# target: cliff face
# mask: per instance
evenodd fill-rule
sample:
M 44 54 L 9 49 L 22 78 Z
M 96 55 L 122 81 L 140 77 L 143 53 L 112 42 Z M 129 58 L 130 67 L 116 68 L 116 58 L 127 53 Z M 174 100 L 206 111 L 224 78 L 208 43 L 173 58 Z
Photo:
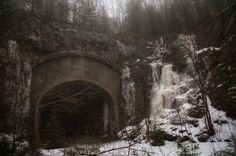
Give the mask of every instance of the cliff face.
M 188 56 L 188 44 L 185 39 L 186 35 L 172 35 L 166 36 L 157 40 L 127 39 L 127 38 L 117 41 L 111 36 L 81 30 L 71 24 L 62 24 L 54 22 L 44 23 L 36 16 L 32 16 L 28 13 L 16 12 L 12 12 L 7 15 L 1 15 L 4 23 L 1 23 L 0 32 L 1 36 L 0 43 L 2 55 L 16 62 L 9 68 L 10 72 L 5 71 L 5 78 L 10 73 L 16 77 L 9 80 L 9 84 L 13 83 L 15 80 L 19 80 L 19 84 L 11 85 L 19 89 L 20 94 L 27 96 L 29 91 L 31 68 L 42 57 L 48 54 L 64 51 L 81 51 L 101 55 L 115 62 L 122 72 L 123 91 L 122 106 L 124 114 L 124 123 L 132 124 L 137 123 L 147 116 L 161 112 L 165 108 L 176 108 L 185 103 L 194 103 L 193 97 L 197 97 L 197 86 L 194 82 L 194 69 L 191 60 Z M 221 52 L 202 54 L 203 62 L 202 69 L 204 69 L 205 74 L 205 78 L 208 82 L 209 92 L 213 105 L 226 110 L 228 114 L 234 117 L 235 107 L 235 63 L 235 47 L 232 47 Z
M 25 54 L 41 56 L 46 55 L 52 53 L 63 51 L 76 51 L 93 52 L 97 53 L 101 55 L 111 55 L 111 53 L 114 53 L 114 46 L 116 46 L 116 41 L 106 35 L 93 32 L 87 32 L 77 28 L 75 25 L 68 23 L 48 22 L 46 23 L 36 16 L 31 14 L 31 12 L 22 12 L 18 10 L 10 12 L 6 12 L 9 14 L 1 14 L 1 21 L 2 19 L 0 30 L 1 38 L 0 43 L 1 47 L 7 49 L 7 42 L 10 40 L 15 40 L 18 44 L 20 53 Z
M 150 91 L 152 87 L 151 73 L 154 66 L 150 66 L 151 63 L 160 59 L 162 64 L 172 64 L 171 70 L 177 73 L 187 73 L 191 75 L 191 71 L 192 69 L 188 68 L 188 63 L 191 62 L 186 56 L 187 51 L 185 45 L 183 43 L 183 37 L 176 40 L 176 37 L 170 35 L 164 39 L 166 43 L 163 43 L 163 39 L 161 39 L 157 42 L 138 39 L 123 39 L 119 41 L 114 40 L 111 36 L 81 30 L 71 24 L 62 24 L 54 22 L 44 23 L 36 16 L 32 16 L 28 13 L 17 12 L 12 12 L 8 15 L 2 15 L 4 23 L 2 23 L 0 31 L 1 37 L 0 44 L 3 51 L 9 51 L 9 42 L 16 42 L 20 60 L 25 60 L 22 62 L 29 62 L 31 65 L 36 64 L 41 57 L 51 53 L 66 51 L 81 51 L 101 55 L 110 59 L 116 63 L 116 65 L 122 69 L 129 68 L 131 77 L 133 84 L 126 84 L 128 85 L 135 86 L 136 90 L 134 92 L 138 94 L 132 107 L 135 105 L 137 110 L 132 112 L 140 119 L 150 112 L 149 107 L 150 97 Z M 211 77 L 209 79 L 209 95 L 212 95 L 213 104 L 218 107 L 227 110 L 229 115 L 233 115 L 234 109 L 233 104 L 235 100 L 235 89 L 233 85 L 235 77 L 235 65 L 234 61 L 235 55 L 233 50 L 228 49 L 224 52 L 205 55 L 201 56 L 206 58 L 210 61 L 208 67 L 203 67 L 206 73 L 211 73 Z M 162 69 L 163 65 L 158 66 L 159 77 L 161 77 Z M 123 102 L 131 101 L 124 98 Z M 130 118 L 130 111 L 129 114 L 127 118 Z M 127 86 L 122 86 L 127 89 Z M 143 113 L 136 113 L 140 111 Z M 224 74 L 219 74 L 223 72 Z
M 231 46 L 230 46 L 219 51 L 206 54 L 202 57 L 207 58 L 209 62 L 209 66 L 208 70 L 210 74 L 208 78 L 209 82 L 208 86 L 209 90 L 209 94 L 212 98 L 213 104 L 214 106 L 227 112 L 227 115 L 235 119 L 236 117 L 235 113 L 236 109 L 235 105 L 236 99 L 236 85 L 235 87 L 236 81 L 236 63 L 235 61 L 236 57 L 235 48 L 236 42 L 234 41 Z
M 136 88 L 136 109 L 137 119 L 140 114 L 144 116 L 149 114 L 162 105 L 167 105 L 171 106 L 178 102 L 179 95 L 183 94 L 187 91 L 191 89 L 195 92 L 191 94 L 197 98 L 197 104 L 200 97 L 198 97 L 198 87 L 196 82 L 197 78 L 193 63 L 190 57 L 191 49 L 196 42 L 190 43 L 189 36 L 184 35 L 180 35 L 177 37 L 164 36 L 164 44 L 162 38 L 156 41 L 146 41 L 136 40 L 137 43 L 123 40 L 124 45 L 125 43 L 126 55 L 124 61 L 129 68 L 131 72 L 130 74 Z M 235 118 L 235 105 L 234 107 L 236 91 L 235 90 L 235 48 L 232 42 L 231 45 L 226 48 L 211 47 L 200 50 L 196 50 L 196 53 L 199 60 L 199 66 L 206 90 L 208 95 L 212 101 L 212 105 L 225 111 L 229 117 Z M 153 103 L 152 95 L 154 91 L 157 97 Z M 194 100 L 190 98 L 183 101 L 190 101 L 194 102 Z M 191 38 L 195 38 L 193 35 Z M 157 86 L 153 88 L 154 85 Z
M 175 109 L 186 103 L 193 101 L 193 97 L 198 91 L 197 87 L 192 76 L 194 72 L 193 67 L 190 60 L 187 56 L 188 50 L 185 44 L 185 36 L 183 35 L 178 38 L 170 37 L 161 38 L 155 41 L 139 40 L 122 40 L 123 46 L 122 58 L 123 72 L 124 77 L 122 77 L 123 81 L 123 91 L 125 92 L 123 95 L 123 103 L 124 107 L 128 107 L 126 114 L 130 114 L 132 112 L 133 115 L 126 115 L 129 124 L 139 123 L 143 118 L 152 115 L 160 115 L 165 108 L 170 109 Z
M 5 128 L 0 130 L 2 134 L 14 134 L 13 139 L 13 144 L 17 141 L 21 143 L 25 141 L 27 135 L 27 131 L 29 120 L 28 118 L 29 114 L 29 100 L 31 81 L 31 71 L 33 66 L 38 63 L 39 60 L 46 55 L 63 51 L 81 51 L 86 53 L 90 53 L 104 57 L 114 63 L 117 59 L 117 50 L 113 47 L 117 47 L 117 42 L 110 37 L 103 34 L 86 32 L 76 28 L 70 24 L 62 24 L 54 22 L 47 23 L 43 23 L 37 16 L 33 16 L 28 13 L 19 12 L 14 10 L 8 14 L 0 14 L 1 23 L 0 28 L 0 62 L 1 76 L 0 80 L 1 84 L 1 91 L 0 95 L 1 105 L 0 107 L 2 112 L 1 117 L 2 121 L 0 126 Z M 6 142 L 2 143 L 6 145 Z
M 4 71 L 3 77 L 8 78 L 7 74 L 12 73 L 16 78 L 12 79 L 12 81 L 18 81 L 18 79 L 22 79 L 19 73 L 22 73 L 23 76 L 26 68 L 30 72 L 24 75 L 31 74 L 30 70 L 33 66 L 38 63 L 40 59 L 44 56 L 52 53 L 56 53 L 64 51 L 81 51 L 86 53 L 90 53 L 104 57 L 110 61 L 115 62 L 118 58 L 116 49 L 117 45 L 116 41 L 105 35 L 91 32 L 87 32 L 76 28 L 73 24 L 62 24 L 55 22 L 45 23 L 36 16 L 31 14 L 31 12 L 23 12 L 19 10 L 13 10 L 6 13 L 2 12 L 0 14 L 1 23 L 0 28 L 0 41 L 1 63 L 8 62 L 8 65 L 3 67 Z M 29 80 L 31 76 L 27 76 Z M 18 85 L 16 83 L 16 88 Z

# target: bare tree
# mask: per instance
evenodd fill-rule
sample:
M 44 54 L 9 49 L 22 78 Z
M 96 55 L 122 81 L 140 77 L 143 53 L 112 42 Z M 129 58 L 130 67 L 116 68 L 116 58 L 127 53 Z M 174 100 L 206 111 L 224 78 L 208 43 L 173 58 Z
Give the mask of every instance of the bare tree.
M 194 70 L 196 74 L 196 75 L 195 79 L 198 86 L 199 87 L 202 100 L 205 110 L 205 120 L 206 126 L 208 130 L 209 135 L 214 135 L 215 133 L 214 127 L 211 119 L 211 115 L 209 109 L 208 102 L 207 98 L 208 98 L 206 87 L 206 82 L 207 82 L 204 77 L 200 67 L 201 63 L 200 59 L 197 54 L 197 48 L 195 42 L 195 40 L 193 36 L 190 35 L 186 37 L 186 38 L 189 44 L 189 54 L 188 54 L 193 63 Z

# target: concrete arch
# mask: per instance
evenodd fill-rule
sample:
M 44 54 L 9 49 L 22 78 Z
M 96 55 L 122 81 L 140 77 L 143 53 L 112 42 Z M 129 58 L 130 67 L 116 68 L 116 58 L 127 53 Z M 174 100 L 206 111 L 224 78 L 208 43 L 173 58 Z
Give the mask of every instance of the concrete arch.
M 39 144 L 39 111 L 41 101 L 46 94 L 55 87 L 68 82 L 77 81 L 84 81 L 96 85 L 102 89 L 111 97 L 113 105 L 113 110 L 109 110 L 114 112 L 114 128 L 116 132 L 120 129 L 120 121 L 119 121 L 121 85 L 120 74 L 119 70 L 114 67 L 111 63 L 107 61 L 103 58 L 96 56 L 79 52 L 63 52 L 50 55 L 43 59 L 40 63 L 33 67 L 32 73 L 31 90 L 31 109 L 33 121 L 33 126 L 34 130 L 33 141 L 37 144 Z

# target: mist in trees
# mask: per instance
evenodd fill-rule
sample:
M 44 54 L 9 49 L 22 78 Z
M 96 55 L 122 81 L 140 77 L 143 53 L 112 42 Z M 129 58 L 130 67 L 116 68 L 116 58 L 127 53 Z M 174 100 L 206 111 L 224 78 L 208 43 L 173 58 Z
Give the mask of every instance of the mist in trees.
M 115 34 L 120 33 L 128 35 L 149 38 L 156 37 L 170 33 L 193 32 L 200 28 L 202 23 L 216 20 L 215 17 L 226 8 L 235 3 L 233 0 L 226 0 L 222 1 L 218 0 L 202 0 L 198 1 L 190 0 L 135 0 L 116 1 L 110 0 L 53 0 L 48 1 L 44 0 L 4 0 L 0 2 L 0 7 L 6 9 L 14 9 L 28 11 L 40 17 L 44 22 L 57 21 L 61 23 L 70 23 L 75 25 L 79 29 L 98 32 L 109 33 L 113 32 Z M 217 32 L 221 28 L 215 28 Z M 223 21 L 217 22 L 222 23 Z
M 70 0 L 72 1 L 66 0 L 11 0 L 4 0 L 0 2 L 0 8 L 2 8 L 0 11 L 0 15 L 4 16 L 5 15 L 9 14 L 9 12 L 18 12 L 23 13 L 21 12 L 27 13 L 33 16 L 39 17 L 42 22 L 47 23 L 54 22 L 52 21 L 58 22 L 62 24 L 68 23 L 79 29 L 83 29 L 89 31 L 104 32 L 110 32 L 111 22 L 111 17 L 108 16 L 108 12 L 102 0 Z
M 140 36 L 153 37 L 157 37 L 161 35 L 164 35 L 168 33 L 179 33 L 183 32 L 190 33 L 195 31 L 201 26 L 202 22 L 214 21 L 216 16 L 226 8 L 234 3 L 232 0 L 227 1 L 211 0 L 210 1 L 204 0 L 199 1 L 179 0 L 171 1 L 173 0 L 167 0 L 163 1 L 161 0 L 145 1 L 133 0 L 129 0 L 127 4 L 126 11 L 126 18 L 125 20 L 128 32 L 132 34 L 137 34 L 137 32 Z M 220 31 L 219 29 L 216 31 Z

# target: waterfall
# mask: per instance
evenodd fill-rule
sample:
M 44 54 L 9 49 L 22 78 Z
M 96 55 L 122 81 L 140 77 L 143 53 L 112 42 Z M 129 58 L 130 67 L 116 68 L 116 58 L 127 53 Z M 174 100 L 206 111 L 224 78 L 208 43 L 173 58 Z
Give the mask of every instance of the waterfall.
M 16 42 L 16 41 L 11 40 L 9 41 L 8 42 L 8 48 L 9 58 L 16 60 L 20 61 L 19 60 L 18 46 Z
M 135 88 L 135 84 L 132 79 L 131 76 L 130 68 L 129 67 L 125 67 L 122 71 L 122 90 L 123 104 L 124 110 L 126 114 L 130 119 L 131 121 L 135 116 L 135 92 L 136 92 Z
M 159 74 L 158 76 L 157 68 L 158 64 L 154 62 L 155 63 L 151 63 L 150 65 L 152 70 L 152 77 L 153 83 L 157 83 L 159 79 Z
M 162 110 L 166 108 L 170 109 L 173 107 L 177 107 L 173 104 L 179 105 L 185 103 L 187 103 L 188 99 L 186 98 L 188 98 L 186 94 L 187 90 L 185 90 L 187 83 L 186 75 L 184 73 L 183 75 L 175 73 L 173 70 L 173 65 L 171 64 L 166 64 L 159 68 L 157 63 L 151 63 L 150 65 L 152 69 L 152 85 L 151 96 L 150 105 L 151 115 L 153 115 L 160 114 Z M 158 70 L 161 70 L 161 76 L 158 75 Z
M 122 55 L 127 55 L 127 53 L 126 48 L 124 44 L 117 40 L 116 42 L 119 50 Z
M 152 70 L 152 79 L 153 85 L 152 83 L 151 98 L 151 114 L 155 114 L 156 110 L 158 110 L 159 109 L 156 101 L 159 99 L 159 91 L 158 93 L 159 87 L 158 85 L 159 77 L 157 69 L 157 66 L 158 64 L 154 62 L 155 63 L 151 63 L 150 65 Z
M 7 78 L 8 78 L 6 94 L 8 95 L 8 98 L 5 100 L 9 103 L 11 103 L 12 107 L 19 107 L 18 111 L 24 113 L 28 112 L 29 108 L 29 96 L 30 92 L 31 74 L 31 65 L 29 61 L 27 60 L 22 61 L 19 54 L 17 42 L 12 40 L 11 40 L 9 41 L 8 42 L 8 58 L 11 62 L 11 65 L 8 66 L 7 71 Z
M 180 79 L 178 75 L 174 72 L 173 72 L 172 68 L 173 70 L 173 65 L 171 64 L 167 64 L 163 66 L 162 71 L 161 80 L 160 84 L 162 88 L 170 88 L 176 84 L 179 84 L 180 83 Z
M 156 49 L 155 47 L 153 58 L 159 61 L 153 61 L 150 65 L 150 66 L 152 70 L 151 77 L 152 75 L 152 87 L 150 95 L 150 114 L 153 115 L 157 115 L 162 113 L 163 109 L 169 109 L 176 108 L 188 102 L 193 96 L 192 97 L 193 90 L 188 88 L 195 85 L 192 77 L 194 69 L 192 62 L 188 57 L 186 63 L 187 64 L 187 68 L 185 72 L 183 73 L 176 73 L 173 69 L 173 65 L 169 63 L 166 63 L 162 62 L 163 58 L 162 56 L 168 51 L 165 45 L 162 37 L 159 38 L 160 42 L 156 41 Z M 194 47 L 192 43 L 191 45 L 190 39 L 194 37 L 188 37 L 186 42 L 186 38 L 184 35 L 179 37 L 184 41 L 184 47 L 189 48 L 190 48 L 191 51 Z M 159 56 L 157 57 L 154 56 Z

